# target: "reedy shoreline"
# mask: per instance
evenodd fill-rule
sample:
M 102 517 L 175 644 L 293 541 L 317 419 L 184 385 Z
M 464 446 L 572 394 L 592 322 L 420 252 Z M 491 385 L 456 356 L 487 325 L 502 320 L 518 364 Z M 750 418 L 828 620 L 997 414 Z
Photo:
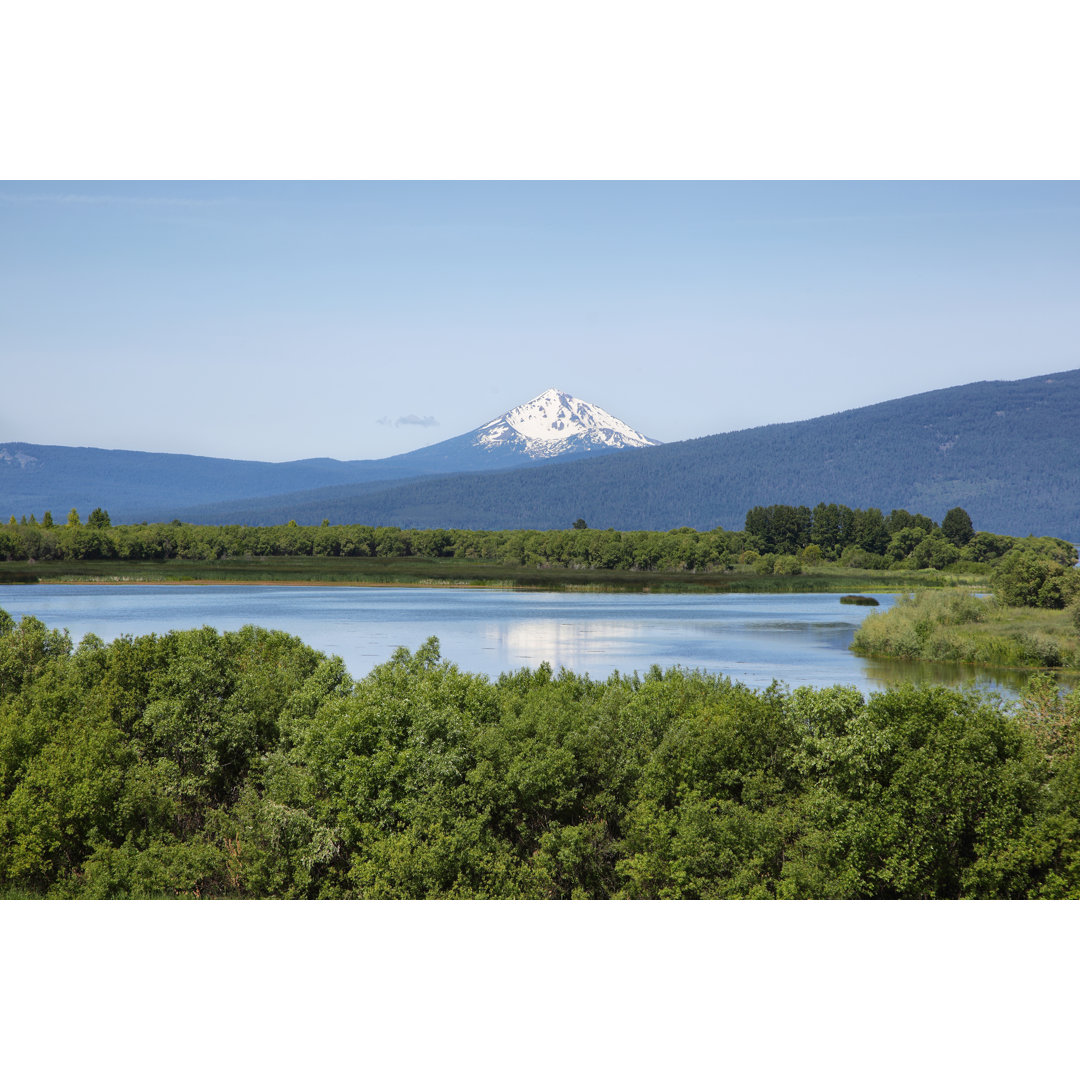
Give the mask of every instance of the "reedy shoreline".
M 792 577 L 756 573 L 747 565 L 724 571 L 615 570 L 517 566 L 477 560 L 409 557 L 346 558 L 329 556 L 259 556 L 248 558 L 212 560 L 175 559 L 159 561 L 75 560 L 40 562 L 8 562 L 0 565 L 0 583 L 95 583 L 286 584 L 560 589 L 602 589 L 644 591 L 769 592 L 898 592 L 955 586 L 986 588 L 987 575 L 933 570 L 867 570 L 836 566 L 817 566 Z
M 953 589 L 934 592 L 924 591 L 901 599 L 887 611 L 869 614 L 856 631 L 851 648 L 858 655 L 870 658 L 893 658 L 956 663 L 1021 670 L 1049 670 L 1073 673 L 1080 672 L 1080 639 L 1067 610 L 1009 607 L 990 597 L 977 596 L 970 589 Z

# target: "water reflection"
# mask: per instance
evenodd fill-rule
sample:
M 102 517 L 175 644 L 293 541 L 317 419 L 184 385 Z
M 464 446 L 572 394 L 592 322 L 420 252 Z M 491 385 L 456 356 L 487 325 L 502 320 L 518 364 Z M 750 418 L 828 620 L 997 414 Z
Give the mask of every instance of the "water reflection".
M 863 659 L 861 662 L 866 676 L 874 682 L 886 686 L 907 682 L 918 684 L 941 684 L 961 688 L 1000 692 L 1011 698 L 1021 693 L 1032 672 L 1006 668 L 978 668 L 960 663 L 926 662 L 909 660 Z M 1068 675 L 1057 675 L 1059 686 L 1071 689 L 1078 685 L 1080 681 Z
M 496 650 L 513 668 L 525 665 L 534 667 L 545 661 L 555 669 L 562 667 L 578 671 L 586 671 L 609 666 L 616 656 L 628 657 L 641 654 L 649 634 L 647 625 L 640 621 L 593 620 L 568 622 L 534 618 L 510 622 L 489 623 L 484 627 L 483 634 L 488 649 Z

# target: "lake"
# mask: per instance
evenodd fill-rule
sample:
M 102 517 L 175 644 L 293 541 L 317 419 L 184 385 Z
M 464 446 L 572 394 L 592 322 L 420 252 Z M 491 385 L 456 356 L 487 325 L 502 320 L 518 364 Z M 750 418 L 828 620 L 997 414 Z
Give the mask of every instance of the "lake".
M 442 656 L 465 670 L 490 675 L 545 662 L 603 679 L 614 671 L 643 673 L 652 665 L 701 668 L 761 689 L 776 679 L 789 685 L 854 685 L 865 693 L 904 680 L 941 682 L 1011 692 L 1024 678 L 1014 673 L 985 674 L 962 666 L 862 660 L 847 650 L 856 628 L 869 612 L 885 610 L 897 597 L 878 593 L 879 608 L 843 605 L 838 594 L 720 594 L 548 592 L 467 588 L 324 587 L 317 586 L 44 584 L 0 586 L 0 607 L 17 619 L 29 613 L 53 628 L 67 628 L 76 643 L 90 631 L 109 642 L 123 633 L 134 636 L 209 625 L 223 631 L 251 624 L 283 630 L 324 652 L 341 656 L 350 672 L 359 677 L 386 660 L 399 645 L 414 650 L 430 635 L 439 637 Z

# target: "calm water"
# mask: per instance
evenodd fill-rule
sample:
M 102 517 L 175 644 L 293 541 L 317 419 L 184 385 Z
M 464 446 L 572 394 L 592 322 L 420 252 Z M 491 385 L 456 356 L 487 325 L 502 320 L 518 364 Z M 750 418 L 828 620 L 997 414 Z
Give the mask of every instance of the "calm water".
M 0 606 L 16 618 L 29 613 L 54 628 L 66 628 L 76 643 L 89 631 L 109 642 L 121 634 L 139 635 L 208 625 L 230 631 L 251 623 L 292 633 L 319 650 L 341 656 L 352 674 L 360 677 L 402 645 L 414 651 L 430 635 L 439 637 L 442 655 L 465 670 L 492 675 L 545 661 L 596 677 L 677 665 L 721 673 L 754 687 L 765 687 L 775 679 L 792 686 L 846 684 L 868 692 L 907 678 L 1008 690 L 1019 684 L 1004 674 L 996 680 L 960 666 L 927 668 L 922 665 L 860 660 L 847 650 L 856 627 L 869 612 L 887 609 L 896 597 L 879 594 L 880 608 L 841 605 L 837 594 L 685 594 L 553 593 L 481 589 L 221 585 L 0 585 Z

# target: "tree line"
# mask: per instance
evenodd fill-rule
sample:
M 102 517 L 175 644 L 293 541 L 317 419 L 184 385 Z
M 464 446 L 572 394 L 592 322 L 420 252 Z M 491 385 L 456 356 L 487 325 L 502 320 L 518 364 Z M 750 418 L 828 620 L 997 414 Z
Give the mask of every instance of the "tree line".
M 75 648 L 67 634 L 0 613 L 0 895 L 9 897 L 558 898 L 1077 898 L 1080 892 L 1080 694 L 1062 695 L 1041 675 L 1013 709 L 970 692 L 907 686 L 865 697 L 850 687 L 751 690 L 725 678 L 676 669 L 597 680 L 541 665 L 491 679 L 461 671 L 441 658 L 434 638 L 353 681 L 342 665 L 283 633 L 251 627 L 222 635 L 209 628 L 103 642 L 90 634 Z
M 442 558 L 535 566 L 601 569 L 718 569 L 731 562 L 746 548 L 741 534 L 718 529 L 704 534 L 681 528 L 666 533 L 596 530 L 576 526 L 563 530 L 518 530 L 404 529 L 393 526 L 341 525 L 300 526 L 293 522 L 279 526 L 193 525 L 179 522 L 116 526 L 78 522 L 75 510 L 66 525 L 58 527 L 30 521 L 0 525 L 0 558 L 8 560 L 210 560 L 275 556 L 311 556 L 339 558 Z
M 974 531 L 969 515 L 960 506 L 948 512 L 940 525 L 925 515 L 894 508 L 887 516 L 877 508 L 853 509 L 844 505 L 819 503 L 817 507 L 777 505 L 750 509 L 743 530 L 714 529 L 702 532 L 686 527 L 665 531 L 590 529 L 581 517 L 562 530 L 508 529 L 504 530 L 420 529 L 350 524 L 252 526 L 187 524 L 180 522 L 112 526 L 108 512 L 95 507 L 84 524 L 75 508 L 61 526 L 47 513 L 40 522 L 31 518 L 0 525 L 0 559 L 11 561 L 90 560 L 214 560 L 272 556 L 354 558 L 446 558 L 531 567 L 628 570 L 719 571 L 750 563 L 758 573 L 796 574 L 823 561 L 859 568 L 941 568 L 963 563 L 992 564 L 1016 548 L 1034 551 L 1042 558 L 1070 564 L 1078 558 L 1075 546 L 1052 538 L 1018 538 Z
M 838 561 L 847 566 L 881 569 L 899 566 L 939 569 L 962 562 L 982 564 L 995 562 L 1014 550 L 1028 550 L 1048 560 L 1072 566 L 1079 556 L 1074 545 L 1055 538 L 1019 538 L 975 531 L 969 514 L 960 506 L 947 511 L 940 525 L 927 516 L 896 508 L 886 515 L 878 508 L 851 508 L 842 504 L 821 502 L 814 508 L 781 504 L 754 507 L 747 513 L 744 531 L 748 544 L 763 554 L 790 556 L 798 555 L 805 561 Z

